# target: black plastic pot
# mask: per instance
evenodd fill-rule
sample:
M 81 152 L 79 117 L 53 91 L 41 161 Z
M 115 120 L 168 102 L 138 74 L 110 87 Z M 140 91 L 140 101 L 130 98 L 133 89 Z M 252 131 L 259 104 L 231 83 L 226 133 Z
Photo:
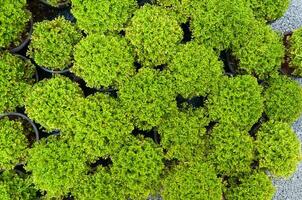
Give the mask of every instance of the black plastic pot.
M 0 114 L 0 119 L 3 118 L 7 116 L 8 117 L 12 116 L 17 117 L 19 117 L 27 121 L 32 127 L 35 133 L 36 140 L 38 141 L 39 139 L 39 133 L 38 129 L 31 119 L 29 119 L 26 115 L 19 113 L 13 112 L 9 112 L 11 113 L 6 113 Z
M 37 66 L 43 70 L 44 71 L 48 73 L 55 74 L 63 74 L 69 72 L 70 72 L 70 68 L 69 68 L 62 70 L 57 70 L 59 71 L 55 70 L 51 70 L 47 68 L 37 65 Z
M 55 7 L 51 5 L 45 0 L 40 0 L 40 2 L 42 2 L 44 4 L 53 8 L 63 9 L 69 7 L 70 3 L 71 2 L 67 1 L 64 3 L 57 4 L 59 5 Z
M 13 54 L 16 56 L 26 61 L 29 60 L 30 62 L 30 59 L 26 58 L 26 57 L 19 54 Z M 36 67 L 35 70 L 35 77 L 37 83 L 39 81 L 39 77 Z
M 27 38 L 18 46 L 14 48 L 13 48 L 9 50 L 13 53 L 16 53 L 20 51 L 24 48 L 25 48 L 25 46 L 29 43 L 33 30 L 33 20 L 31 19 L 29 23 L 30 23 L 30 25 Z

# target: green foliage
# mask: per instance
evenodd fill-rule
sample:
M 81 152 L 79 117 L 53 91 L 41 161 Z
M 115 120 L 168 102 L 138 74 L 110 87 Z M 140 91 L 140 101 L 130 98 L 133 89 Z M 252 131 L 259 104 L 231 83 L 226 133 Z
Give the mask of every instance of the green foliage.
M 72 64 L 73 50 L 74 45 L 78 43 L 81 38 L 81 33 L 68 21 L 63 17 L 59 17 L 51 21 L 46 20 L 41 22 L 35 23 L 30 45 L 27 53 L 38 65 L 54 70 L 62 70 L 69 67 L 68 66 Z
M 192 0 L 156 0 L 156 3 L 160 6 L 165 7 L 165 8 L 170 10 L 170 12 L 175 12 L 177 18 L 178 17 L 180 21 L 181 22 L 186 22 L 189 18 L 191 14 L 191 4 Z
M 265 101 L 265 111 L 269 118 L 273 120 L 286 122 L 291 123 L 295 121 L 301 115 L 302 111 L 302 89 L 300 85 L 295 81 L 287 77 L 283 76 L 276 76 L 278 77 L 271 78 L 268 83 L 269 83 L 269 87 L 266 89 L 264 97 Z
M 83 96 L 82 92 L 78 85 L 66 77 L 58 75 L 50 79 L 45 79 L 41 81 L 34 85 L 31 91 L 26 98 L 25 101 L 26 112 L 30 118 L 34 120 L 40 124 L 49 131 L 63 128 L 67 124 L 72 113 L 71 110 L 74 106 L 78 99 Z
M 299 29 L 294 31 L 290 39 L 290 47 L 289 51 L 290 57 L 290 67 L 294 68 L 295 69 L 294 73 L 295 75 L 302 76 L 302 28 Z
M 139 138 L 137 139 L 133 137 L 129 140 L 128 144 L 122 147 L 118 153 L 112 156 L 112 160 L 113 164 L 111 168 L 111 171 L 118 184 L 121 185 L 121 190 L 123 193 L 125 199 L 131 198 L 132 199 L 146 199 L 149 195 L 155 188 L 159 181 L 160 176 L 164 167 L 163 160 L 162 149 L 156 145 L 152 140 L 146 139 L 146 140 Z
M 257 138 L 256 145 L 259 162 L 259 167 L 269 170 L 273 175 L 278 176 L 288 177 L 294 173 L 300 160 L 301 156 L 301 145 L 299 140 L 296 134 L 294 133 L 289 124 L 281 122 L 270 121 L 262 125 L 261 129 L 257 133 Z
M 32 81 L 32 77 L 34 73 L 34 68 L 32 64 L 31 64 L 29 60 L 24 60 L 5 51 L 0 53 L 0 92 L 1 96 L 0 103 L 0 113 L 14 111 L 16 107 L 20 107 L 24 105 L 24 99 L 27 92 L 30 89 Z
M 251 166 L 254 156 L 254 150 L 253 139 L 249 136 L 248 132 L 240 131 L 238 128 L 231 125 L 223 124 L 219 124 L 214 127 L 210 134 L 209 139 L 208 159 L 215 167 L 217 172 L 228 176 L 240 173 L 247 172 L 251 171 L 250 165 Z
M 62 197 L 66 195 L 78 184 L 80 180 L 88 169 L 88 167 L 85 162 L 86 157 L 82 155 L 83 152 L 79 149 L 75 148 L 71 145 L 69 145 L 67 141 L 56 136 L 51 136 L 46 139 L 40 140 L 33 148 L 29 150 L 29 156 L 27 164 L 25 169 L 32 172 L 32 179 L 34 184 L 40 189 L 47 192 L 47 197 Z
M 16 172 L 12 171 L 2 171 L 0 175 L 0 199 L 3 200 L 21 200 L 19 199 L 26 200 L 32 200 L 37 198 L 37 194 L 36 196 L 37 191 L 35 190 L 33 185 L 31 179 L 25 175 L 18 175 Z
M 138 6 L 136 0 L 122 0 L 124 1 L 116 0 L 71 0 L 72 4 L 72 9 L 71 11 L 77 20 L 77 25 L 83 30 L 87 33 L 95 33 L 111 31 L 121 31 L 125 25 L 131 17 Z
M 96 88 L 112 86 L 118 87 L 116 86 L 122 85 L 125 80 L 134 75 L 135 71 L 134 62 L 135 62 L 133 49 L 129 46 L 127 40 L 121 37 L 113 35 L 107 36 L 99 34 L 93 34 L 88 36 L 79 43 L 75 48 L 75 63 L 72 70 L 75 74 L 84 79 L 89 87 L 94 87 Z
M 239 177 L 239 183 L 232 183 L 229 188 L 228 188 L 225 196 L 227 200 L 269 200 L 273 199 L 275 189 L 269 177 L 263 172 L 254 172 L 251 174 L 246 174 L 245 176 Z
M 144 66 L 149 66 L 154 67 L 160 65 L 167 64 L 171 60 L 171 56 L 175 53 L 177 49 L 177 45 L 181 42 L 183 35 L 182 29 L 181 28 L 177 21 L 177 18 L 166 9 L 156 6 L 152 6 L 147 4 L 140 9 L 136 11 L 129 25 L 126 29 L 126 38 L 128 38 L 133 46 L 134 46 L 138 57 L 138 61 Z
M 191 109 L 184 111 L 178 111 L 177 113 L 173 114 L 166 119 L 159 125 L 158 130 L 161 137 L 161 145 L 167 152 L 165 156 L 169 159 L 176 159 L 184 162 L 189 161 L 195 160 L 199 160 L 204 157 L 205 145 L 205 138 L 206 130 L 205 126 L 207 126 L 209 122 L 208 118 L 206 116 L 204 109 L 199 108 L 195 110 Z
M 207 200 L 222 200 L 222 187 L 221 180 L 217 177 L 215 172 L 212 167 L 206 164 L 207 163 L 197 162 L 189 166 L 185 165 L 179 165 L 167 175 L 163 181 L 163 188 L 161 193 L 164 200 L 173 200 L 178 199 L 183 200 L 187 199 L 194 200 L 206 199 Z
M 239 37 L 233 43 L 233 47 L 234 55 L 240 60 L 239 64 L 239 68 L 246 72 L 250 74 L 254 74 L 263 79 L 272 74 L 276 73 L 281 67 L 285 53 L 285 49 L 282 42 L 282 38 L 277 32 L 273 31 L 271 27 L 257 21 L 253 21 L 255 22 L 250 23 L 248 28 L 246 28 L 247 32 Z
M 6 118 L 4 118 L 0 120 L 0 169 L 12 169 L 18 164 L 25 161 L 25 159 L 27 156 L 27 149 L 28 145 L 29 145 L 26 137 L 21 123 L 16 121 L 11 121 Z
M 170 113 L 175 112 L 177 108 L 176 99 L 176 95 L 174 91 L 172 82 L 169 73 L 156 70 L 148 68 L 142 68 L 135 76 L 127 81 L 120 89 L 118 93 L 125 110 L 127 113 L 132 114 L 135 125 L 144 130 L 148 130 L 155 126 L 159 125 L 162 119 Z
M 255 124 L 261 116 L 263 111 L 263 99 L 261 95 L 262 91 L 262 87 L 257 84 L 257 79 L 251 76 L 247 75 L 243 75 L 241 76 L 237 76 L 233 78 L 225 78 L 221 80 L 218 91 L 208 97 L 207 105 L 209 112 L 210 117 L 214 120 L 218 120 L 222 123 L 230 124 L 243 130 L 249 130 L 253 124 Z
M 44 1 L 48 4 L 54 7 L 58 7 L 62 5 L 67 4 L 71 1 L 69 0 L 42 0 Z
M 26 0 L 18 0 L 14 1 L 8 0 L 2 0 L 1 2 L 0 13 L 0 48 L 5 48 L 19 46 L 22 41 L 22 35 L 26 30 L 26 28 L 29 23 L 31 16 L 30 12 L 26 10 L 25 11 Z
M 290 0 L 264 0 L 266 1 L 260 0 L 248 0 L 248 1 L 250 4 L 250 6 L 254 12 L 255 17 L 258 19 L 263 19 L 267 21 L 272 21 L 283 16 L 284 12 L 285 13 L 289 6 Z
M 223 71 L 223 67 L 222 63 L 218 60 L 218 56 L 210 49 L 204 47 L 193 42 L 194 43 L 188 43 L 181 47 L 179 51 L 176 53 L 168 67 L 174 80 L 172 81 L 175 85 L 177 92 L 185 98 L 189 98 L 195 96 L 206 96 L 209 92 L 217 87 L 218 83 L 222 77 Z

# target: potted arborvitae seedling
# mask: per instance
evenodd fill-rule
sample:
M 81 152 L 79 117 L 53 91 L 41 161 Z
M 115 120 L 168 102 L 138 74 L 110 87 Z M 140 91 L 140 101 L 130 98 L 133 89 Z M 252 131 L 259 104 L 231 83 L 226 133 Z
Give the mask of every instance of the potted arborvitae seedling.
M 26 1 L 27 0 L 21 0 L 15 1 L 5 0 L 1 2 L 0 13 L 0 22 L 1 26 L 0 33 L 0 48 L 5 48 L 12 49 L 12 50 L 26 40 L 28 42 L 27 38 L 29 37 L 29 30 L 31 25 L 30 22 L 31 16 L 30 12 L 25 9 Z
M 77 84 L 73 82 L 68 78 L 58 75 L 50 79 L 45 79 L 39 82 L 33 86 L 31 91 L 26 97 L 25 102 L 25 106 L 26 112 L 31 119 L 36 121 L 49 131 L 60 129 L 68 124 L 70 118 L 72 114 L 72 109 L 77 107 L 73 106 L 77 103 L 77 99 L 78 99 L 83 97 L 83 93 Z
M 262 87 L 258 85 L 257 78 L 247 75 L 243 75 L 230 78 L 224 77 L 221 81 L 219 85 L 219 90 L 208 96 L 208 99 L 206 103 L 211 120 L 218 121 L 222 123 L 230 124 L 242 130 L 249 130 L 258 120 L 261 116 L 263 111 Z
M 227 187 L 227 189 L 225 193 L 225 199 L 228 200 L 241 200 L 245 199 L 254 200 L 270 200 L 272 199 L 274 195 L 275 189 L 270 178 L 263 172 L 259 171 L 255 171 L 251 173 L 243 175 L 238 178 L 233 177 L 229 179 L 230 184 Z
M 194 109 L 190 108 L 188 110 L 184 110 L 174 113 L 163 121 L 158 128 L 158 132 L 160 136 L 161 140 L 160 144 L 166 151 L 165 157 L 170 160 L 175 159 L 184 162 L 195 160 L 200 160 L 204 158 L 206 147 L 205 142 L 206 134 L 206 130 L 205 126 L 208 126 L 209 121 L 203 108 Z
M 43 68 L 47 68 L 49 72 L 56 71 L 60 72 L 70 67 L 72 63 L 73 57 L 73 50 L 74 46 L 80 41 L 81 37 L 81 33 L 77 30 L 73 24 L 62 17 L 59 17 L 51 21 L 47 20 L 40 22 L 34 24 L 34 30 L 31 38 L 31 42 L 27 54 L 34 60 L 36 64 Z
M 21 199 L 24 200 L 32 200 L 37 198 L 37 191 L 34 187 L 34 186 L 30 177 L 25 174 L 19 174 L 12 170 L 10 171 L 4 171 L 0 173 L 0 199 L 3 200 Z
M 110 35 L 106 36 L 101 34 L 93 34 L 88 36 L 76 45 L 75 50 L 74 57 L 75 61 L 74 65 L 71 70 L 73 72 L 78 76 L 84 79 L 88 87 L 100 88 L 103 87 L 107 88 L 110 86 L 116 88 L 124 83 L 126 79 L 128 79 L 135 74 L 135 70 L 134 63 L 135 61 L 133 48 L 131 48 L 125 38 L 118 35 Z
M 131 17 L 133 13 L 138 7 L 136 0 L 122 0 L 124 1 L 116 0 L 109 0 L 111 1 L 103 0 L 71 0 L 72 4 L 72 9 L 71 11 L 77 20 L 77 25 L 83 30 L 87 33 L 102 33 L 110 31 L 121 31 L 124 27 L 127 22 Z
M 218 57 L 212 49 L 205 48 L 205 47 L 194 42 L 190 42 L 180 47 L 180 49 L 173 57 L 172 61 L 168 65 L 168 70 L 170 71 L 173 78 L 173 82 L 176 88 L 176 92 L 185 98 L 190 98 L 194 96 L 205 96 L 211 91 L 217 89 L 218 83 L 222 77 L 223 73 L 223 63 L 218 61 Z
M 176 96 L 171 79 L 171 77 L 169 73 L 165 71 L 163 72 L 153 69 L 147 68 L 141 68 L 137 74 L 126 82 L 119 90 L 118 95 L 125 110 L 125 112 L 130 114 L 133 116 L 134 124 L 139 128 L 145 130 L 149 130 L 153 127 L 159 125 L 162 119 L 167 115 L 176 111 L 177 109 Z
M 4 118 L 0 119 L 0 169 L 5 169 L 9 170 L 14 168 L 17 164 L 24 162 L 27 156 L 27 149 L 29 145 L 28 139 L 26 137 L 24 133 L 24 130 L 22 125 L 21 122 L 15 121 L 11 121 L 7 118 Z
M 268 82 L 268 87 L 265 91 L 264 97 L 265 101 L 265 112 L 269 118 L 273 120 L 285 122 L 292 123 L 301 115 L 302 111 L 302 89 L 299 83 L 285 76 L 278 76 L 271 78 Z
M 22 107 L 24 104 L 24 99 L 27 93 L 31 89 L 31 85 L 34 81 L 33 77 L 35 70 L 33 66 L 29 60 L 24 60 L 21 58 L 13 55 L 6 51 L 0 53 L 0 92 L 2 95 L 0 101 L 0 113 L 7 112 L 11 112 L 16 110 L 16 107 Z
M 192 200 L 205 199 L 218 200 L 222 199 L 222 184 L 220 178 L 217 178 L 216 172 L 213 169 L 213 167 L 203 162 L 198 162 L 192 163 L 178 165 L 167 174 L 162 181 L 162 187 L 161 194 L 164 200 L 169 200 L 182 199 L 180 200 L 188 199 Z
M 175 15 L 171 14 L 168 10 L 162 7 L 157 6 L 153 6 L 146 4 L 140 9 L 136 11 L 129 25 L 126 29 L 126 38 L 130 40 L 131 44 L 134 46 L 138 57 L 138 61 L 144 66 L 156 67 L 157 66 L 166 64 L 171 60 L 171 56 L 177 51 L 177 46 L 181 41 L 183 37 L 183 33 Z
M 290 41 L 290 45 L 289 52 L 288 51 L 290 58 L 290 67 L 294 69 L 294 72 L 293 72 L 295 75 L 302 76 L 302 28 L 299 29 L 294 31 L 289 41 Z
M 259 161 L 259 167 L 268 171 L 275 176 L 288 177 L 292 175 L 295 171 L 298 165 L 301 160 L 301 145 L 299 140 L 296 134 L 292 130 L 290 125 L 286 123 L 273 121 L 270 121 L 262 125 L 262 126 L 256 135 L 256 143 L 257 157 Z
M 42 2 L 53 7 L 59 8 L 67 6 L 70 2 L 70 0 L 39 0 Z

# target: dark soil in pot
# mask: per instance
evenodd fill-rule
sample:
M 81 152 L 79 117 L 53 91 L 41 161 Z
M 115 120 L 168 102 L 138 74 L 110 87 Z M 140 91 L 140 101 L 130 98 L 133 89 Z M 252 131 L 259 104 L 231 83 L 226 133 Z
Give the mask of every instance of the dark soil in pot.
M 294 69 L 290 67 L 290 63 L 291 61 L 289 53 L 290 43 L 290 39 L 292 35 L 292 32 L 288 33 L 286 33 L 283 38 L 283 42 L 286 49 L 285 57 L 284 58 L 284 62 L 282 64 L 281 69 L 281 73 L 287 75 L 291 75 L 294 71 Z

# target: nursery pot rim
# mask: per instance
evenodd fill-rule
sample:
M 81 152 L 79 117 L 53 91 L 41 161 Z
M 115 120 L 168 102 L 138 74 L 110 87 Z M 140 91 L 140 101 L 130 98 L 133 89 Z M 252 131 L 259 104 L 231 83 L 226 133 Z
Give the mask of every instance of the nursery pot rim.
M 43 71 L 53 74 L 63 74 L 69 72 L 70 72 L 70 68 L 68 68 L 61 70 L 52 70 L 38 65 L 38 67 L 42 69 Z
M 63 9 L 69 7 L 70 1 L 67 0 L 65 3 L 60 3 L 56 6 L 53 6 L 49 4 L 46 0 L 38 0 L 44 4 L 53 8 L 59 9 Z
M 30 59 L 22 55 L 18 54 L 13 54 L 16 56 L 21 58 L 22 59 L 28 61 L 26 60 L 32 61 Z M 35 74 L 36 82 L 40 81 L 39 80 L 39 76 L 36 66 L 35 69 Z M 36 65 L 31 64 L 34 66 Z
M 31 18 L 29 22 L 30 23 L 30 27 L 29 29 L 27 38 L 18 46 L 9 50 L 10 52 L 15 53 L 16 53 L 22 50 L 29 42 L 31 38 L 33 31 L 33 19 Z
M 34 130 L 36 138 L 36 141 L 39 141 L 39 133 L 38 129 L 31 119 L 30 119 L 25 115 L 20 113 L 14 112 L 7 112 L 9 113 L 4 113 L 0 114 L 0 119 L 6 116 L 15 116 L 20 117 L 24 119 L 29 122 Z

